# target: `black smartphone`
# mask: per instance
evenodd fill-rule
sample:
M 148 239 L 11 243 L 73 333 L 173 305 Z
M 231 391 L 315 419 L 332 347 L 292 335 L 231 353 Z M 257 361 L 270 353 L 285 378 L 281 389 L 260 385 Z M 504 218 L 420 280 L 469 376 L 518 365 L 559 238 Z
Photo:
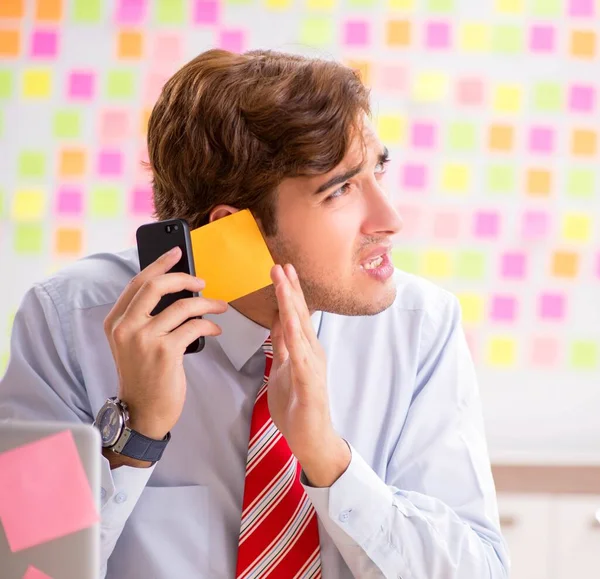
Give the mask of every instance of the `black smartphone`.
M 175 272 L 181 272 L 196 276 L 189 227 L 186 221 L 182 219 L 170 219 L 141 225 L 136 232 L 136 238 L 141 271 L 155 261 L 162 255 L 174 247 L 179 246 L 182 252 L 181 259 L 166 273 Z M 183 290 L 162 297 L 150 315 L 156 315 L 179 299 L 199 296 L 201 293 Z M 185 354 L 200 352 L 205 346 L 205 339 L 202 335 L 187 346 Z

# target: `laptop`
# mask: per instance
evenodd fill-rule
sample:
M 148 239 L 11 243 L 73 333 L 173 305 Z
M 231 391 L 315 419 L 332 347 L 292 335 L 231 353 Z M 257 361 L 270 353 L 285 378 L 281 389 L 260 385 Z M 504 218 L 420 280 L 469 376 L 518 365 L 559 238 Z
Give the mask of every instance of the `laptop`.
M 0 578 L 5 579 L 42 578 L 61 579 L 99 579 L 100 538 L 99 526 L 101 445 L 99 433 L 93 425 L 58 422 L 28 422 L 10 419 L 0 421 Z

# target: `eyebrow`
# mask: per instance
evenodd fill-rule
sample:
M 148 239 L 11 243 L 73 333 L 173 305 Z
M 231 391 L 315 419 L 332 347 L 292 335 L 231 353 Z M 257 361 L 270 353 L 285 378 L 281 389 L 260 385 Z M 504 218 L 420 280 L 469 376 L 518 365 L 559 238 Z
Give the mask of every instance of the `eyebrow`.
M 318 187 L 314 194 L 319 195 L 334 186 L 342 183 L 353 177 L 363 169 L 364 163 L 349 170 L 342 174 L 336 175 Z M 378 163 L 381 163 L 387 160 L 389 156 L 388 148 L 385 145 L 383 150 L 378 157 Z

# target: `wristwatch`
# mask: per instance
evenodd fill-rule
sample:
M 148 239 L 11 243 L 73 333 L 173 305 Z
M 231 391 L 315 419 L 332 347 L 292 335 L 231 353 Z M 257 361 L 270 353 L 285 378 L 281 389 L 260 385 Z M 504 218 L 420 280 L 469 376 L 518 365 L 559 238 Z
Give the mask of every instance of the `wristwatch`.
M 143 461 L 148 461 L 153 464 L 160 459 L 171 437 L 170 432 L 161 440 L 151 439 L 128 427 L 129 416 L 127 405 L 116 397 L 112 397 L 107 399 L 99 411 L 93 425 L 99 429 L 103 448 L 107 448 L 119 454 Z

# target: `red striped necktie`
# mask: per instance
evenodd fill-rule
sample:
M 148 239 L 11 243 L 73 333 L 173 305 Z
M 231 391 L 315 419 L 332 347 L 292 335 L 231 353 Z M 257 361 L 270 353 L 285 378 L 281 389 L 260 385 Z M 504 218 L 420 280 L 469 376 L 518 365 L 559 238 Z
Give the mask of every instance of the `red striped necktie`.
M 300 482 L 301 467 L 285 440 L 271 419 L 268 406 L 267 387 L 273 359 L 272 346 L 270 336 L 263 345 L 266 356 L 265 376 L 254 406 L 250 431 L 236 573 L 236 579 L 321 579 L 321 569 L 318 524 L 315 510 Z

